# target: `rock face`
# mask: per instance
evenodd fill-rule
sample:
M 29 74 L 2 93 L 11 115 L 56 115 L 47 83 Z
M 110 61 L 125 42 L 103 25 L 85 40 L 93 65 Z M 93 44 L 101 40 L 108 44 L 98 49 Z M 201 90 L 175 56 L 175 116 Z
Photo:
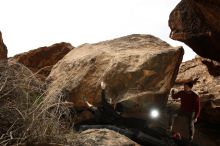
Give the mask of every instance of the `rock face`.
M 94 104 L 97 104 L 100 100 L 100 82 L 103 81 L 107 83 L 107 97 L 111 97 L 114 103 L 121 103 L 126 111 L 131 114 L 146 112 L 146 109 L 152 104 L 157 104 L 161 106 L 166 104 L 168 93 L 174 82 L 177 74 L 179 66 L 182 60 L 183 52 L 184 52 L 182 47 L 173 48 L 168 44 L 155 37 L 148 35 L 132 35 L 123 37 L 108 41 L 101 42 L 96 44 L 86 44 L 77 48 L 76 48 L 69 53 L 54 66 L 47 80 L 50 84 L 48 90 L 48 97 L 57 97 L 60 92 L 65 99 L 73 102 L 76 108 L 81 108 L 86 107 L 81 97 L 87 96 L 89 101 Z
M 105 129 L 92 129 L 84 131 L 77 136 L 77 138 L 73 143 L 74 146 L 99 146 L 103 145 L 110 146 L 139 146 L 139 144 L 138 144 L 124 136 L 118 133 L 111 130 Z
M 62 43 L 55 44 L 51 46 L 47 47 L 43 47 L 21 54 L 14 56 L 11 60 L 21 63 L 27 67 L 35 73 L 37 72 L 39 77 L 42 79 L 45 79 L 49 74 L 54 64 L 55 64 L 61 59 L 70 51 L 74 48 L 71 44 L 62 42 Z
M 202 105 L 201 118 L 206 121 L 213 124 L 219 124 L 220 122 L 220 70 L 220 63 L 208 59 L 200 58 L 202 57 L 198 57 L 190 61 L 185 62 L 181 64 L 178 76 L 176 80 L 176 87 L 181 88 L 183 83 L 189 81 L 193 81 L 195 84 L 193 88 L 193 90 L 197 92 L 200 96 Z
M 7 58 L 7 48 L 3 41 L 2 34 L 0 30 L 0 60 L 6 60 Z
M 175 40 L 178 40 L 183 42 L 189 46 L 198 54 L 203 57 L 211 59 L 220 62 L 220 56 L 219 58 L 220 50 L 220 46 L 219 42 L 220 38 L 220 0 L 182 0 L 170 14 L 169 25 L 171 29 L 171 32 L 170 37 Z

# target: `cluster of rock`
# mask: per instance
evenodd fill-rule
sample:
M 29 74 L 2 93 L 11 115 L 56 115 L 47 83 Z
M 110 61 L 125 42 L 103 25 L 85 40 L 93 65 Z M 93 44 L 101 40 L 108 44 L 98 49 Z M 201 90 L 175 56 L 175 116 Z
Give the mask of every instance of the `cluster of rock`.
M 9 67 L 12 62 L 18 62 L 19 68 L 29 68 L 27 76 L 38 75 L 32 79 L 39 83 L 38 78 L 47 82 L 47 98 L 51 98 L 55 99 L 62 94 L 62 100 L 72 102 L 75 109 L 84 109 L 87 107 L 81 97 L 87 96 L 90 103 L 97 105 L 100 101 L 100 82 L 103 81 L 107 83 L 107 97 L 111 98 L 114 104 L 120 103 L 123 107 L 125 116 L 140 118 L 146 117 L 147 109 L 153 105 L 157 105 L 161 107 L 166 106 L 170 89 L 174 86 L 179 89 L 181 88 L 183 83 L 190 81 L 195 82 L 194 90 L 200 95 L 202 105 L 201 120 L 213 124 L 220 124 L 220 63 L 214 60 L 218 60 L 214 55 L 210 57 L 212 60 L 199 57 L 189 61 L 181 63 L 184 51 L 182 47 L 172 47 L 165 42 L 155 37 L 148 35 L 131 35 L 119 38 L 94 44 L 85 44 L 76 48 L 68 43 L 60 43 L 47 47 L 43 47 L 21 54 L 15 56 L 9 59 Z M 182 11 L 188 1 L 186 0 L 180 3 L 171 15 L 170 21 L 170 25 L 172 29 L 171 38 L 189 42 L 195 36 L 188 33 L 191 28 L 184 28 L 186 24 L 178 21 L 178 25 L 174 21 L 174 16 L 178 16 L 178 19 L 182 18 Z M 117 144 L 121 144 L 138 145 L 128 139 L 109 130 L 91 130 L 81 134 L 83 137 L 77 139 L 79 143 L 86 140 L 92 141 L 88 138 L 88 134 L 92 133 L 91 139 L 100 137 L 100 133 L 104 133 L 106 138 L 99 141 L 93 141 L 94 145 L 103 143 L 116 144 L 116 143 L 107 139 L 113 135 L 118 139 Z M 0 60 L 7 60 L 7 48 L 4 44 L 0 32 Z M 200 50 L 210 51 L 207 47 Z M 176 31 L 176 26 L 181 26 Z M 200 35 L 195 37 L 200 38 Z M 213 39 L 213 36 L 208 36 Z
M 81 97 L 88 96 L 89 101 L 94 104 L 99 104 L 100 98 L 100 82 L 103 81 L 107 83 L 107 96 L 112 98 L 115 103 L 121 103 L 124 107 L 127 113 L 133 113 L 127 116 L 139 117 L 138 113 L 144 113 L 147 107 L 152 104 L 157 104 L 165 107 L 170 89 L 174 84 L 183 55 L 183 47 L 178 47 L 174 48 L 165 42 L 155 37 L 148 35 L 131 35 L 126 37 L 118 38 L 113 40 L 101 42 L 96 44 L 86 44 L 73 49 L 71 45 L 67 43 L 62 43 L 53 45 L 50 47 L 44 47 L 21 54 L 15 56 L 9 59 L 7 68 L 8 66 L 10 69 L 10 64 L 21 67 L 12 71 L 12 74 L 23 69 L 27 70 L 29 74 L 25 74 L 28 82 L 31 77 L 34 81 L 33 83 L 22 83 L 22 87 L 28 87 L 32 84 L 36 87 L 42 83 L 37 79 L 42 74 L 43 79 L 47 78 L 47 97 L 56 99 L 59 93 L 64 93 L 63 100 L 71 101 L 76 109 L 81 109 L 86 107 Z M 121 144 L 138 145 L 136 143 L 121 135 L 109 130 L 99 130 L 92 130 L 89 132 L 93 138 L 99 138 L 100 133 L 106 133 L 106 138 L 101 141 L 95 141 L 95 143 L 109 143 L 109 145 Z M 87 132 L 80 133 L 85 138 L 88 139 Z M 117 142 L 111 140 L 113 134 L 118 140 Z M 19 75 L 14 78 L 22 82 L 20 74 Z M 6 82 L 7 87 L 11 87 L 11 83 Z M 81 135 L 78 141 L 85 140 Z M 51 69 L 44 69 L 49 65 Z M 7 118 L 5 118 L 0 121 L 7 121 Z M 2 45 L 5 50 L 7 51 L 5 45 Z M 41 72 L 38 70 L 44 70 L 44 72 Z M 37 78 L 35 76 L 38 72 Z

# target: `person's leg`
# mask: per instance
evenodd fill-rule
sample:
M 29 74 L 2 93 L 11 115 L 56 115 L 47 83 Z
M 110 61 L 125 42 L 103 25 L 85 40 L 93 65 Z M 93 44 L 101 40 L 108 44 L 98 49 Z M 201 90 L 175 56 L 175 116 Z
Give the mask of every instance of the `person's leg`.
M 189 134 L 190 138 L 189 136 L 190 140 L 191 141 L 192 141 L 195 133 L 194 119 L 195 114 L 194 111 L 189 117 Z
M 179 110 L 175 110 L 177 111 L 170 112 L 169 117 L 169 129 L 168 129 L 171 133 L 172 131 L 174 122 L 176 117 L 178 116 Z
M 106 84 L 103 82 L 101 82 L 101 90 L 102 88 L 101 93 L 101 103 L 104 104 L 109 104 L 106 99 L 106 91 L 105 93 Z
M 102 89 L 101 92 L 101 105 L 106 107 L 107 106 L 111 106 L 107 101 L 106 93 L 105 89 Z
M 170 115 L 169 120 L 169 125 L 168 129 L 170 133 L 172 131 L 175 118 L 173 115 Z

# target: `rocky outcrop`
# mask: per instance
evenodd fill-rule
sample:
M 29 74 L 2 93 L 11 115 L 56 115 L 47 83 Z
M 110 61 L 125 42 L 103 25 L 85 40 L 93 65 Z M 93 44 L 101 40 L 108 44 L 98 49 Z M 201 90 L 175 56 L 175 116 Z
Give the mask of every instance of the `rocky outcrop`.
M 43 47 L 21 54 L 14 56 L 11 60 L 21 63 L 27 67 L 35 73 L 37 73 L 38 77 L 39 77 L 43 80 L 48 76 L 54 64 L 55 64 L 61 59 L 70 51 L 74 48 L 71 44 L 62 42 L 63 43 L 58 43 L 48 47 Z
M 138 144 L 126 137 L 114 131 L 106 129 L 91 129 L 89 130 L 83 131 L 83 132 L 79 134 L 73 143 L 74 146 L 99 146 L 103 145 L 110 146 L 139 146 L 139 144 Z
M 220 123 L 220 71 L 220 63 L 213 61 L 212 60 L 199 57 L 196 58 L 190 61 L 185 62 L 181 64 L 178 76 L 176 80 L 176 87 L 180 89 L 181 88 L 183 83 L 188 81 L 192 81 L 195 85 L 194 84 L 193 90 L 199 94 L 201 99 L 202 107 L 202 109 L 201 118 L 206 121 L 213 124 L 217 124 Z
M 220 62 L 220 56 L 219 58 L 220 50 L 220 46 L 219 42 L 220 38 L 220 0 L 182 0 L 171 13 L 170 16 L 169 21 L 169 25 L 171 29 L 171 32 L 170 37 L 175 40 L 178 40 L 183 42 L 189 46 L 198 54 L 203 57 L 211 59 Z
M 66 100 L 73 102 L 76 108 L 81 108 L 86 107 L 81 97 L 87 96 L 90 103 L 97 104 L 100 100 L 100 82 L 103 81 L 107 83 L 107 97 L 112 98 L 114 104 L 120 102 L 126 112 L 137 116 L 137 113 L 142 113 L 147 111 L 151 104 L 157 104 L 161 106 L 165 105 L 167 100 L 167 96 L 171 87 L 173 86 L 183 55 L 183 48 L 181 47 L 174 48 L 165 42 L 155 37 L 148 35 L 131 35 L 111 40 L 102 42 L 95 44 L 86 44 L 74 49 L 54 66 L 47 80 L 50 84 L 48 90 L 48 97 L 51 98 L 60 95 Z
M 2 34 L 0 30 L 0 60 L 6 60 L 7 58 L 7 48 L 3 41 Z

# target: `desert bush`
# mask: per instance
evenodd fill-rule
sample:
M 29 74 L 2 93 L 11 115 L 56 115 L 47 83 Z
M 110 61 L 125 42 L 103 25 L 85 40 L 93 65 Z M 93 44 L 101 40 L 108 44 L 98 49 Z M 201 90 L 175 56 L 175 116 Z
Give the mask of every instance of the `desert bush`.
M 29 69 L 22 65 L 18 63 L 12 62 L 6 63 L 0 63 L 0 123 L 1 124 L 0 131 L 0 145 L 8 145 L 24 143 L 33 143 L 37 142 L 45 143 L 56 142 L 66 144 L 65 134 L 69 133 L 72 126 L 72 119 L 69 107 L 71 104 L 67 102 L 62 102 L 62 92 L 55 97 L 46 96 L 46 83 L 38 80 L 35 76 Z

